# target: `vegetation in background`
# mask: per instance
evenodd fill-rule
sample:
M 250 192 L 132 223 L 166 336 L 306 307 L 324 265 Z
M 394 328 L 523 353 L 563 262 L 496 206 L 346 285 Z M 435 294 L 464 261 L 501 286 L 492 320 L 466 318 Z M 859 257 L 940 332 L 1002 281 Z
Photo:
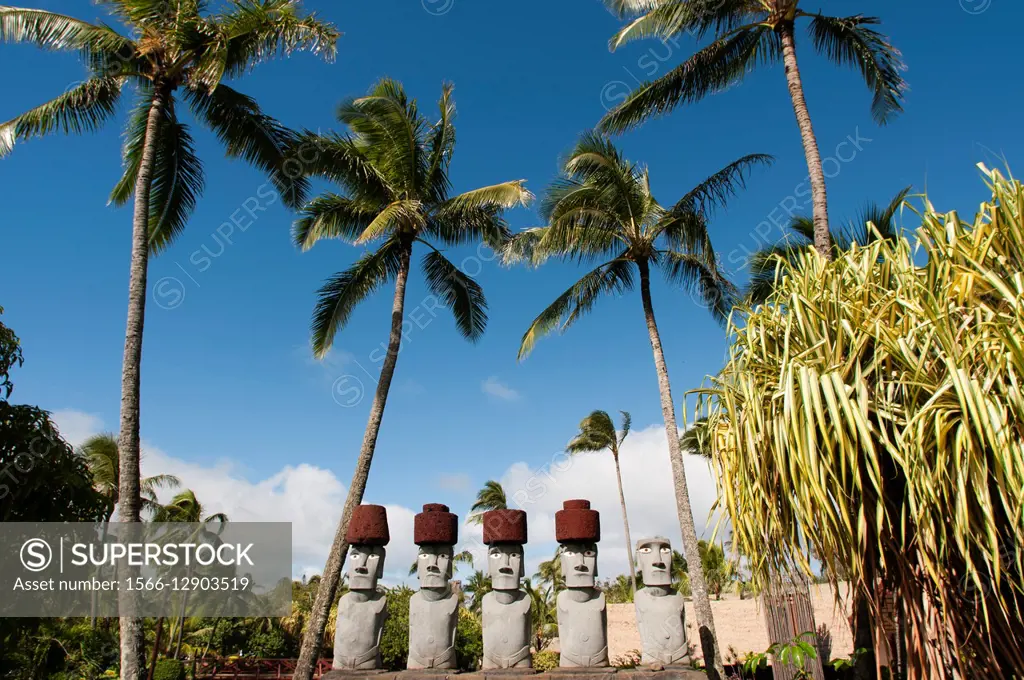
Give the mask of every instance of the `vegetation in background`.
M 969 223 L 926 202 L 917 236 L 929 262 L 919 267 L 906 237 L 854 247 L 831 263 L 807 253 L 792 261 L 779 258 L 778 288 L 766 305 L 744 310 L 730 330 L 732 342 L 728 364 L 704 394 L 721 494 L 738 549 L 750 556 L 753 578 L 763 585 L 774 575 L 796 569 L 811 576 L 810 553 L 817 555 L 834 586 L 842 573 L 851 579 L 858 615 L 879 623 L 885 594 L 892 593 L 905 636 L 905 678 L 1008 677 L 1024 673 L 1024 645 L 1018 631 L 1024 604 L 1024 571 L 1019 543 L 1024 530 L 1024 404 L 1019 387 L 1024 370 L 1022 300 L 1024 296 L 1024 185 L 983 168 L 992 197 Z M 874 668 L 870 653 L 857 661 L 862 668 Z
M 501 510 L 508 509 L 506 493 L 500 482 L 492 480 L 488 480 L 478 492 L 475 501 L 471 507 L 469 516 L 467 522 L 477 524 L 482 524 L 483 520 L 483 513 L 492 510 Z

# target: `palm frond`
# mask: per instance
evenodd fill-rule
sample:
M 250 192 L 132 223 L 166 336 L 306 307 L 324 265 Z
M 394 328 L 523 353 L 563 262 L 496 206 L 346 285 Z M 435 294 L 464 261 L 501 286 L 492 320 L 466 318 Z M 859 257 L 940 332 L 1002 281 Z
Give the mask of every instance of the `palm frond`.
M 425 272 L 428 289 L 439 298 L 442 303 L 452 311 L 459 332 L 469 340 L 476 341 L 482 336 L 487 324 L 487 305 L 482 289 L 479 284 L 449 261 L 438 250 L 432 250 L 424 256 L 422 263 Z
M 309 188 L 309 183 L 304 174 L 289 166 L 287 151 L 294 147 L 295 135 L 273 118 L 263 113 L 255 100 L 225 85 L 221 84 L 212 91 L 185 89 L 185 95 L 196 117 L 211 128 L 225 146 L 228 157 L 242 158 L 267 174 L 280 195 L 284 204 L 289 207 L 300 206 Z
M 622 418 L 622 424 L 621 433 L 618 442 L 620 447 L 630 432 L 632 419 L 630 413 L 625 411 L 620 411 Z
M 292 0 L 236 0 L 229 11 L 217 19 L 229 38 L 225 48 L 224 71 L 230 77 L 237 77 L 266 61 L 277 56 L 286 56 L 300 50 L 307 50 L 332 62 L 336 55 L 336 44 L 340 34 L 332 24 L 320 21 L 314 13 L 303 15 L 299 13 L 297 3 Z
M 537 249 L 538 244 L 542 241 L 549 228 L 545 227 L 534 227 L 513 234 L 507 241 L 501 251 L 502 263 L 507 266 L 519 264 L 526 264 L 536 266 L 542 263 L 543 258 Z
M 448 177 L 448 170 L 454 151 L 456 140 L 456 134 L 454 125 L 455 113 L 455 105 L 452 99 L 453 84 L 445 83 L 442 89 L 442 94 L 439 104 L 440 118 L 434 125 L 426 144 L 429 163 L 423 186 L 428 193 L 432 202 L 439 203 L 445 200 L 452 187 Z
M 696 212 L 706 217 L 710 217 L 716 208 L 724 208 L 730 198 L 736 195 L 739 190 L 746 188 L 746 180 L 757 166 L 771 167 L 775 160 L 773 156 L 765 154 L 750 154 L 740 158 L 708 177 L 682 197 L 669 212 Z
M 383 204 L 391 203 L 398 193 L 372 163 L 365 157 L 352 139 L 332 132 L 316 133 L 307 130 L 296 134 L 287 151 L 288 161 L 299 168 L 304 176 L 321 178 L 338 183 L 352 194 Z
M 572 323 L 591 310 L 597 299 L 603 294 L 620 293 L 632 289 L 634 283 L 632 270 L 633 264 L 630 260 L 620 258 L 601 265 L 584 276 L 546 308 L 533 322 L 522 338 L 518 356 L 520 361 L 529 355 L 539 338 L 557 328 L 563 333 Z
M 677 284 L 692 294 L 699 295 L 702 303 L 719 323 L 725 323 L 738 299 L 738 293 L 735 287 L 721 272 L 714 261 L 688 253 L 681 253 L 669 250 L 661 252 L 660 263 L 668 281 Z
M 603 117 L 597 127 L 603 132 L 620 133 L 635 127 L 649 119 L 669 112 L 683 104 L 696 102 L 740 80 L 757 62 L 770 63 L 776 61 L 781 52 L 781 44 L 777 35 L 769 27 L 757 24 L 741 28 L 728 37 L 719 39 L 699 51 L 681 65 L 654 81 L 641 84 L 619 105 Z
M 518 206 L 527 206 L 534 196 L 524 186 L 526 180 L 517 180 L 479 188 L 465 192 L 451 198 L 442 205 L 441 210 L 449 206 L 455 208 L 501 208 L 506 209 Z
M 420 202 L 413 200 L 399 200 L 388 205 L 381 210 L 355 241 L 355 245 L 361 245 L 373 240 L 401 233 L 413 235 L 422 230 L 425 220 Z
M 0 42 L 13 43 L 27 42 L 46 49 L 84 51 L 89 54 L 118 53 L 132 48 L 134 44 L 131 40 L 120 35 L 110 27 L 92 24 L 63 15 L 38 9 L 0 6 Z
M 396 239 L 391 239 L 380 246 L 376 251 L 363 255 L 348 269 L 328 279 L 318 292 L 318 302 L 313 314 L 312 329 L 312 343 L 315 356 L 322 359 L 330 349 L 336 335 L 346 324 L 356 306 L 373 292 L 397 275 L 403 259 L 403 252 L 408 248 Z
M 902 103 L 906 84 L 901 74 L 906 68 L 902 61 L 900 52 L 889 41 L 888 37 L 868 27 L 880 24 L 879 18 L 860 15 L 838 18 L 817 14 L 812 16 L 808 31 L 817 50 L 838 64 L 849 64 L 859 69 L 868 87 L 873 91 L 872 114 L 877 123 L 884 124 L 902 111 Z
M 646 38 L 669 38 L 686 33 L 700 41 L 709 30 L 719 35 L 728 33 L 744 23 L 748 23 L 762 10 L 748 0 L 606 0 L 606 5 L 622 18 L 637 16 L 631 22 L 618 31 L 609 42 L 609 48 L 613 51 L 624 44 Z
M 502 252 L 512 235 L 507 223 L 501 215 L 502 209 L 495 207 L 458 207 L 447 204 L 438 207 L 434 213 L 426 217 L 425 233 L 449 245 L 458 245 L 477 241 L 481 241 L 496 252 Z
M 60 131 L 66 133 L 77 133 L 96 130 L 115 113 L 117 102 L 120 96 L 123 83 L 123 79 L 110 77 L 95 77 L 85 82 L 44 104 L 28 111 L 7 122 L 0 125 L 0 158 L 10 153 L 16 141 Z
M 613 421 L 607 412 L 600 410 L 595 410 L 582 420 L 579 425 L 579 433 L 567 444 L 566 453 L 573 454 L 598 451 L 615 448 L 617 444 L 617 433 Z
M 364 204 L 349 198 L 328 192 L 317 197 L 305 205 L 300 212 L 300 216 L 294 223 L 292 232 L 294 244 L 304 251 L 309 249 L 320 240 L 337 238 L 353 244 L 373 221 L 378 213 L 377 206 Z

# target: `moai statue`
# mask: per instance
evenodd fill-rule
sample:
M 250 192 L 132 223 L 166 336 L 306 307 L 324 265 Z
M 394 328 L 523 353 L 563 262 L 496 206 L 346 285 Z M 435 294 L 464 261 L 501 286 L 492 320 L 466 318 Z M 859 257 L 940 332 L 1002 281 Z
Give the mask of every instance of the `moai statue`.
M 669 540 L 661 537 L 641 539 L 637 542 L 636 559 L 640 566 L 644 585 L 635 595 L 636 618 L 642 642 L 642 664 L 689 665 L 688 642 L 685 622 L 684 599 L 682 595 L 674 592 L 671 587 L 671 574 L 672 552 Z
M 531 649 L 531 600 L 520 587 L 520 581 L 525 576 L 523 547 L 527 540 L 527 516 L 523 510 L 508 509 L 486 511 L 483 516 L 483 542 L 488 545 L 487 566 L 493 589 L 484 596 L 482 604 L 483 628 L 483 669 L 532 669 Z
M 555 512 L 556 539 L 561 545 L 561 566 L 566 588 L 558 594 L 557 603 L 560 646 L 560 667 L 577 667 L 600 668 L 609 666 L 607 642 L 607 612 L 604 594 L 595 587 L 597 574 L 597 543 L 600 539 L 600 520 L 598 511 L 590 509 L 590 502 L 586 500 L 569 500 L 564 502 L 563 509 Z
M 380 641 L 387 613 L 385 595 L 377 590 L 378 579 L 382 577 L 386 552 L 385 547 L 390 541 L 386 510 L 382 505 L 360 505 L 355 508 L 348 527 L 346 539 L 349 545 L 347 572 L 350 591 L 343 596 L 339 602 L 335 636 L 333 669 L 367 671 L 381 668 Z
M 410 599 L 408 669 L 456 669 L 455 641 L 458 612 L 458 596 L 452 592 L 450 581 L 453 574 L 454 547 L 458 540 L 458 517 L 449 511 L 448 506 L 440 504 L 426 504 L 414 520 L 414 541 L 419 547 L 417 568 L 420 590 Z

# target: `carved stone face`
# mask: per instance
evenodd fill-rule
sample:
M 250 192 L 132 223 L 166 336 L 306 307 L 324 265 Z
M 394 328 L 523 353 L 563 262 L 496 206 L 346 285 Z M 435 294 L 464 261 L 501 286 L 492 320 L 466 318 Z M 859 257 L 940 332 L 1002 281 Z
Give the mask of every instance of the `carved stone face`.
M 568 588 L 583 588 L 594 587 L 598 573 L 597 564 L 597 543 L 563 543 L 560 559 L 563 577 Z
M 671 586 L 671 575 L 672 553 L 670 543 L 665 539 L 656 538 L 654 539 L 641 539 L 638 543 L 636 558 L 641 570 L 644 584 L 648 586 Z
M 488 547 L 488 573 L 492 581 L 492 589 L 497 590 L 514 591 L 520 588 L 520 579 L 525 576 L 523 560 L 523 546 L 518 544 L 498 544 Z
M 434 545 L 425 545 L 419 547 L 417 562 L 417 571 L 420 587 L 442 589 L 447 587 L 453 574 L 453 552 L 454 546 Z
M 349 551 L 347 572 L 349 580 L 348 585 L 351 590 L 375 590 L 379 579 L 383 576 L 386 549 L 382 546 L 351 545 Z

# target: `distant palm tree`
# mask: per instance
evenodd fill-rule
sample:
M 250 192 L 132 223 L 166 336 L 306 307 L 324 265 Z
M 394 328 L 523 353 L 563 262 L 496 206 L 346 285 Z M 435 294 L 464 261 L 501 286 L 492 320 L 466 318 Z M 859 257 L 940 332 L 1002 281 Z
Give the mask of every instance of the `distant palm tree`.
M 553 594 L 565 589 L 565 581 L 562 574 L 560 556 L 563 548 L 560 545 L 556 550 L 552 559 L 541 562 L 538 566 L 538 571 L 533 578 L 537 580 L 540 584 L 547 585 Z
M 106 499 L 106 515 L 111 523 L 118 502 L 120 465 L 120 460 L 117 437 L 109 432 L 90 437 L 78 449 L 78 454 L 84 458 L 92 476 L 94 488 Z M 142 508 L 154 512 L 160 507 L 156 496 L 157 490 L 174 488 L 180 485 L 180 480 L 176 476 L 164 474 L 141 478 L 140 484 Z
M 687 453 L 709 459 L 712 457 L 712 449 L 707 426 L 707 416 L 701 417 L 689 428 L 681 435 L 679 441 L 680 449 Z
M 776 269 L 780 258 L 794 264 L 801 253 L 814 244 L 814 224 L 811 218 L 804 216 L 795 216 L 790 223 L 791 235 L 780 243 L 763 248 L 754 253 L 750 260 L 751 280 L 747 289 L 747 298 L 750 304 L 762 304 L 768 300 L 776 286 Z M 841 230 L 831 229 L 831 247 L 833 256 L 848 250 L 854 245 L 865 246 L 879 240 L 895 240 L 900 236 L 895 223 L 896 214 L 904 204 L 912 187 L 905 187 L 885 207 L 871 202 L 853 221 Z M 867 227 L 870 222 L 875 228 Z
M 555 632 L 554 625 L 556 620 L 555 601 L 553 594 L 553 590 L 550 585 L 545 588 L 542 584 L 534 585 L 529 577 L 523 580 L 523 590 L 531 598 L 532 622 L 534 629 L 534 639 L 533 646 L 538 651 L 542 651 Z
M 16 141 L 57 131 L 78 133 L 95 130 L 115 114 L 125 84 L 133 84 L 138 98 L 126 126 L 123 175 L 110 197 L 118 206 L 134 198 L 126 331 L 121 379 L 119 513 L 123 522 L 139 522 L 142 509 L 139 466 L 140 446 L 141 360 L 150 251 L 165 250 L 183 230 L 204 186 L 203 171 L 188 126 L 179 119 L 178 104 L 183 97 L 199 122 L 211 129 L 225 145 L 228 156 L 242 158 L 270 174 L 285 204 L 300 204 L 304 184 L 292 181 L 283 163 L 288 131 L 261 110 L 254 100 L 222 82 L 244 74 L 268 59 L 304 48 L 333 58 L 339 32 L 331 25 L 301 14 L 296 0 L 228 0 L 214 13 L 205 12 L 208 3 L 198 0 L 104 0 L 101 4 L 110 11 L 116 24 L 127 28 L 127 36 L 104 23 L 94 24 L 40 9 L 0 6 L 0 42 L 34 44 L 45 49 L 79 51 L 87 65 L 86 80 L 59 96 L 0 125 L 0 158 L 11 152 Z M 138 678 L 144 665 L 144 632 L 140 618 L 120 617 L 121 677 Z
M 906 85 L 900 73 L 905 70 L 900 53 L 885 35 L 871 28 L 881 23 L 878 18 L 865 16 L 835 17 L 804 11 L 799 0 L 605 0 L 607 6 L 622 18 L 631 20 L 609 41 L 612 50 L 625 43 L 642 38 L 666 39 L 692 34 L 699 40 L 711 32 L 715 40 L 676 68 L 656 80 L 642 84 L 600 122 L 604 131 L 621 132 L 683 104 L 695 103 L 739 81 L 757 67 L 782 63 L 806 158 L 813 203 L 814 244 L 821 256 L 831 259 L 824 170 L 805 97 L 796 52 L 795 21 L 807 18 L 810 40 L 817 52 L 836 64 L 857 67 L 873 94 L 872 115 L 879 124 L 885 124 L 901 111 Z
M 390 333 L 356 467 L 301 648 L 295 675 L 296 680 L 311 680 L 327 619 L 348 546 L 344 537 L 354 508 L 362 501 L 401 344 L 406 291 L 414 245 L 428 249 L 422 261 L 428 290 L 453 312 L 458 332 L 472 342 L 482 337 L 487 321 L 487 305 L 481 286 L 453 263 L 431 242 L 452 246 L 480 242 L 499 250 L 511 234 L 502 216 L 507 209 L 527 203 L 531 197 L 522 180 L 481 187 L 452 197 L 449 171 L 455 146 L 454 108 L 451 85 L 444 86 L 439 104 L 439 119 L 429 122 L 398 81 L 382 78 L 365 96 L 345 100 L 338 109 L 338 119 L 349 128 L 349 135 L 302 133 L 295 144 L 306 174 L 340 184 L 345 194 L 326 192 L 305 205 L 293 229 L 294 242 L 305 251 L 322 239 L 338 239 L 360 246 L 379 241 L 377 248 L 364 252 L 351 267 L 329 278 L 321 288 L 312 323 L 312 344 L 315 355 L 322 359 L 330 350 L 337 335 L 348 323 L 356 306 L 393 280 L 394 286 Z M 318 150 L 308 163 L 300 151 L 306 146 Z
M 679 436 L 666 361 L 654 312 L 650 283 L 652 268 L 660 269 L 669 281 L 700 297 L 715 319 L 725 321 L 734 303 L 735 288 L 720 271 L 709 233 L 708 221 L 714 208 L 723 205 L 745 182 L 746 175 L 756 166 L 770 164 L 774 159 L 765 155 L 751 155 L 738 159 L 691 189 L 671 208 L 663 208 L 652 195 L 648 170 L 627 160 L 606 138 L 591 132 L 583 136 L 563 166 L 563 173 L 548 191 L 540 210 L 548 226 L 521 231 L 506 247 L 505 262 L 538 265 L 554 256 L 565 260 L 603 262 L 570 287 L 537 317 L 523 336 L 519 353 L 520 361 L 530 353 L 538 338 L 556 329 L 562 331 L 591 310 L 601 296 L 633 290 L 638 274 L 641 301 L 657 374 L 683 545 L 692 562 L 698 565 L 691 577 L 698 628 L 705 655 L 712 669 L 721 665 L 710 602 L 699 566 L 698 541 L 679 442 Z
M 500 482 L 492 480 L 488 480 L 477 494 L 475 502 L 471 507 L 471 513 L 468 519 L 468 523 L 483 524 L 483 513 L 492 510 L 501 510 L 508 509 L 506 494 Z
M 475 614 L 480 614 L 482 607 L 483 597 L 492 590 L 492 584 L 491 577 L 482 571 L 476 569 L 463 586 L 463 591 L 470 599 L 469 610 Z
M 582 453 L 609 450 L 613 458 L 623 519 L 631 584 L 634 594 L 637 588 L 636 574 L 625 499 L 623 490 L 619 458 L 620 448 L 630 431 L 631 417 L 628 412 L 622 411 L 623 423 L 621 434 L 616 430 L 614 422 L 606 411 L 596 410 L 580 422 L 579 432 L 569 443 L 565 451 L 571 455 Z

